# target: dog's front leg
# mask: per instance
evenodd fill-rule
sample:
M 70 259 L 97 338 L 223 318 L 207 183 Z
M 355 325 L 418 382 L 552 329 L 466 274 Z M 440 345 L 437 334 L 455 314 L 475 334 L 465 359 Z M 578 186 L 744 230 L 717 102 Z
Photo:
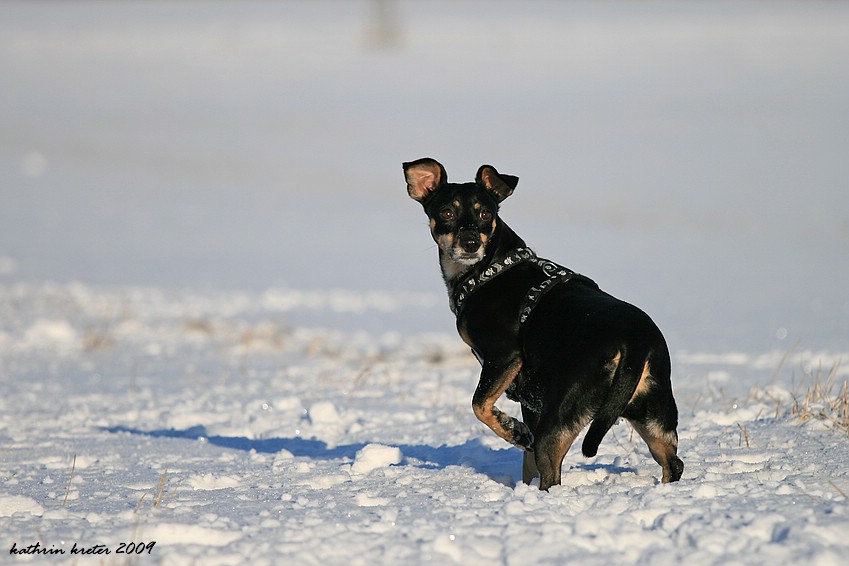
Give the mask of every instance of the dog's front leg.
M 478 419 L 485 424 L 499 436 L 511 444 L 528 451 L 533 451 L 533 436 L 528 426 L 524 423 L 505 414 L 494 405 L 515 379 L 521 369 L 522 363 L 520 357 L 505 361 L 491 362 L 485 359 L 482 364 L 482 370 L 478 386 L 475 392 L 472 403 L 474 412 Z

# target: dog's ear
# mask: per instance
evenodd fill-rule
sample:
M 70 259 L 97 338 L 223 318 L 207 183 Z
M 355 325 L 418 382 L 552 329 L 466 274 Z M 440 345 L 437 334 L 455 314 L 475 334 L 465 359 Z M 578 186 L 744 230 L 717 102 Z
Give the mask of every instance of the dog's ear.
M 482 165 L 479 169 L 476 175 L 476 183 L 480 186 L 490 191 L 495 196 L 499 203 L 511 195 L 518 183 L 518 177 L 504 174 L 499 174 L 495 168 L 490 165 Z
M 409 196 L 418 202 L 422 202 L 428 198 L 434 191 L 442 185 L 447 182 L 447 174 L 443 166 L 436 161 L 430 158 L 424 158 L 409 162 L 403 163 L 403 167 Z

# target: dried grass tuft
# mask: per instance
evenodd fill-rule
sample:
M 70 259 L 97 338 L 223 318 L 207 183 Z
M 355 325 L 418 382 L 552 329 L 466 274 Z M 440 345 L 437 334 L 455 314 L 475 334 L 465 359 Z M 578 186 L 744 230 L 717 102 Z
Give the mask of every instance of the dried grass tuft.
M 826 421 L 833 425 L 835 429 L 849 435 L 849 380 L 838 381 L 837 377 L 841 363 L 838 361 L 827 371 L 819 364 L 816 370 L 805 370 L 802 386 L 808 385 L 804 397 L 794 395 L 794 402 L 791 413 L 796 419 L 798 424 L 802 424 L 815 419 Z

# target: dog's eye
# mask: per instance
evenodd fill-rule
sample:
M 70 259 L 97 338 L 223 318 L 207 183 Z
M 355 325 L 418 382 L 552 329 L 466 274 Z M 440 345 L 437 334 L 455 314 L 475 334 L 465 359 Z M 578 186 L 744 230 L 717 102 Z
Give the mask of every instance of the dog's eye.
M 479 215 L 481 220 L 485 222 L 491 221 L 492 217 L 492 213 L 490 210 L 484 209 L 482 210 L 481 210 Z
M 442 210 L 441 210 L 439 214 L 441 219 L 445 221 L 450 221 L 454 219 L 455 218 L 455 214 L 453 210 L 447 208 Z

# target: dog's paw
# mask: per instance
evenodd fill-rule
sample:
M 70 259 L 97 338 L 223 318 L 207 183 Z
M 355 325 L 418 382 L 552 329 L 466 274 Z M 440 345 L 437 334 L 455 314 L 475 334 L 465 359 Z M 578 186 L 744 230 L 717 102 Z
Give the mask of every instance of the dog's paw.
M 510 429 L 513 438 L 512 443 L 516 446 L 528 452 L 533 452 L 533 435 L 529 427 L 524 423 L 512 417 L 512 428 Z
M 533 452 L 533 435 L 530 429 L 525 423 L 498 411 L 497 416 L 500 423 L 507 432 L 510 437 L 506 439 L 517 447 L 529 452 Z

